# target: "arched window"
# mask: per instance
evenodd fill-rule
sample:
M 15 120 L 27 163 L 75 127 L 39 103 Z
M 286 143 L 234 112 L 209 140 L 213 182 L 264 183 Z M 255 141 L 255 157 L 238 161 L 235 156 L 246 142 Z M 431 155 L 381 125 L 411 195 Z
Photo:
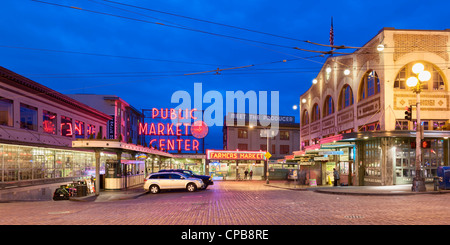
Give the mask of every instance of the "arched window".
M 380 81 L 378 76 L 376 72 L 372 70 L 368 70 L 370 71 L 366 72 L 361 81 L 359 91 L 359 100 L 362 100 L 369 97 L 379 93 L 380 91 Z
M 309 115 L 307 110 L 305 109 L 302 114 L 302 120 L 301 118 L 302 122 L 302 126 L 308 125 L 309 123 Z
M 436 67 L 430 63 L 425 62 L 421 62 L 424 66 L 424 70 L 431 72 L 431 77 L 429 81 L 422 84 L 422 90 L 445 90 L 445 84 L 443 78 Z M 419 62 L 411 62 L 400 69 L 399 73 L 398 73 L 394 82 L 394 88 L 399 89 L 408 89 L 406 82 L 407 79 L 412 76 L 417 76 L 412 71 L 412 66 Z
M 334 102 L 331 96 L 329 96 L 331 95 L 327 96 L 324 103 L 323 114 L 324 117 L 330 115 L 334 113 Z
M 339 96 L 338 107 L 339 110 L 343 109 L 349 106 L 353 105 L 353 93 L 351 88 L 349 85 L 345 85 L 342 89 Z
M 320 118 L 320 110 L 318 104 L 316 104 L 318 103 L 314 104 L 311 117 L 311 122 L 314 122 L 319 120 Z

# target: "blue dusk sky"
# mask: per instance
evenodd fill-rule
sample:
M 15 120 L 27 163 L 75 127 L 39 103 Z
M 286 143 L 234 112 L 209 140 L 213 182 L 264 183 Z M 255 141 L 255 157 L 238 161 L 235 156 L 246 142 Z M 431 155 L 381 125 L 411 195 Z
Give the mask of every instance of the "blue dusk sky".
M 310 44 L 304 41 L 309 41 L 329 45 L 331 17 L 334 25 L 334 45 L 362 46 L 378 33 L 382 28 L 442 30 L 450 28 L 448 16 L 450 1 L 416 1 L 412 0 L 392 1 L 379 1 L 227 0 L 41 0 L 3 0 L 0 18 L 0 65 L 64 94 L 83 93 L 117 95 L 138 109 L 163 108 L 172 108 L 178 105 L 171 103 L 171 95 L 178 90 L 185 90 L 193 95 L 194 83 L 202 83 L 203 94 L 212 90 L 221 92 L 224 99 L 226 91 L 279 91 L 280 115 L 294 116 L 299 123 L 299 112 L 291 107 L 299 102 L 299 96 L 308 89 L 328 56 L 317 57 L 320 53 L 301 51 L 293 47 L 327 52 L 330 48 Z M 206 148 L 222 149 L 222 128 L 214 125 L 206 139 Z M 207 72 L 218 69 L 237 68 L 218 72 Z M 209 105 L 204 103 L 203 110 Z

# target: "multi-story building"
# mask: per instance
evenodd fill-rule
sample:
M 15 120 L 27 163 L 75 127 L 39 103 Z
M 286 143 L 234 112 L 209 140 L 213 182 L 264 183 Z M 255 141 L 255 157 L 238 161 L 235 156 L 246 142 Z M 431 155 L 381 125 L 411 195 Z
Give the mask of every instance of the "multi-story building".
M 278 178 L 285 179 L 287 171 L 283 165 L 285 157 L 299 149 L 299 123 L 295 123 L 295 116 L 272 116 L 238 113 L 230 113 L 224 117 L 223 136 L 223 148 L 227 151 L 232 151 L 236 150 L 244 152 L 269 152 L 271 155 L 269 161 L 262 161 L 239 159 L 225 159 L 212 164 L 216 166 L 221 166 L 221 169 L 228 169 L 228 176 L 235 177 L 236 173 L 241 172 L 242 176 L 245 170 L 252 171 L 257 179 L 267 176 L 265 169 L 269 168 L 271 179 Z M 289 168 L 295 168 L 295 164 L 291 164 Z M 277 162 L 281 159 L 282 163 Z M 270 126 L 262 126 L 268 124 Z
M 274 130 L 268 132 L 275 134 L 267 139 L 266 134 L 267 127 L 262 126 L 259 122 L 252 126 L 249 120 L 249 114 L 241 114 L 237 113 L 232 115 L 230 114 L 227 116 L 233 116 L 235 124 L 228 126 L 225 119 L 223 130 L 223 146 L 224 150 L 231 150 L 268 151 L 272 155 L 271 159 L 275 160 L 278 159 L 282 159 L 286 156 L 299 149 L 299 123 L 295 123 L 295 117 L 291 116 L 277 116 L 276 118 L 278 125 L 278 129 L 276 134 Z M 239 126 L 237 122 L 238 118 L 239 117 L 245 118 L 245 125 Z M 267 147 L 267 142 L 269 142 L 269 150 Z
M 114 95 L 81 94 L 68 94 L 68 96 L 102 112 L 112 117 L 112 119 L 108 121 L 108 126 L 106 132 L 102 138 L 109 139 L 121 139 L 121 141 L 135 144 L 139 144 L 143 143 L 142 137 L 138 133 L 139 123 L 143 121 L 143 116 L 141 112 L 119 97 Z
M 346 184 L 361 185 L 389 185 L 410 183 L 415 175 L 416 109 L 416 95 L 407 85 L 407 79 L 415 75 L 412 70 L 413 64 L 422 63 L 431 76 L 429 80 L 423 83 L 420 95 L 420 116 L 424 131 L 424 139 L 431 143 L 431 148 L 422 149 L 422 166 L 426 181 L 431 181 L 436 174 L 436 167 L 449 164 L 449 146 L 448 141 L 449 131 L 443 130 L 450 117 L 450 89 L 448 84 L 450 61 L 450 30 L 399 30 L 392 28 L 384 28 L 367 43 L 352 53 L 329 57 L 307 91 L 300 96 L 300 110 L 301 122 L 300 137 L 301 151 L 296 152 L 311 169 L 315 169 L 316 176 L 323 183 L 327 181 L 333 167 L 337 167 L 341 173 L 341 181 Z M 308 158 L 306 153 L 315 154 L 328 150 L 330 160 L 321 162 Z M 405 119 L 405 109 L 413 105 L 412 121 Z M 317 159 L 324 159 L 323 155 Z
M 137 137 L 137 128 L 131 125 L 138 125 L 139 113 L 134 109 L 129 109 L 129 105 L 116 97 L 106 99 L 110 104 L 102 104 L 103 108 L 96 109 L 4 68 L 0 66 L 0 200 L 48 200 L 58 186 L 82 180 L 90 184 L 90 190 L 98 193 L 99 189 L 113 189 L 122 188 L 143 182 L 145 173 L 150 171 L 154 166 L 163 167 L 173 164 L 172 155 L 167 153 L 141 146 L 136 145 Z M 117 121 L 118 129 L 113 126 L 110 132 L 112 116 L 121 118 Z M 122 143 L 112 139 L 118 135 L 122 135 Z M 91 180 L 95 177 L 95 186 Z M 106 109 L 114 109 L 112 113 Z M 99 96 L 103 101 L 105 96 Z M 119 111 L 118 115 L 113 113 Z
M 95 174 L 95 159 L 94 152 L 72 149 L 72 141 L 94 137 L 100 133 L 105 134 L 108 120 L 110 120 L 110 116 L 92 108 L 73 99 L 4 68 L 0 66 L 0 189 L 54 183 L 69 181 L 82 177 L 87 177 Z M 108 158 L 109 154 L 103 154 L 103 162 Z M 45 188 L 39 193 L 44 193 Z

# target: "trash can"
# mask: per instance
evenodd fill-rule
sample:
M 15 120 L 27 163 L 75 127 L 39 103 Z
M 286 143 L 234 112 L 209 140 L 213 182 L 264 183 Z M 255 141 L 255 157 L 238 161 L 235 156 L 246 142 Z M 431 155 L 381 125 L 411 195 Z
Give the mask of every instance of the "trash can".
M 437 168 L 437 175 L 439 178 L 439 188 L 445 190 L 446 190 L 450 189 L 450 166 L 441 166 Z
M 76 187 L 77 191 L 77 196 L 79 197 L 88 195 L 87 194 L 87 185 L 77 185 Z

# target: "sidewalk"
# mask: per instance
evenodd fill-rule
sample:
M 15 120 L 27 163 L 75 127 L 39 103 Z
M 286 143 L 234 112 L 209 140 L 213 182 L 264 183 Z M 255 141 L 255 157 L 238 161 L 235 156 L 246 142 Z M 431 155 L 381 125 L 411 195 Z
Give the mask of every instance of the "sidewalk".
M 434 191 L 434 184 L 426 184 L 427 192 L 411 192 L 411 185 L 378 186 L 341 186 L 335 187 L 327 185 L 325 186 L 318 186 L 314 187 L 303 185 L 294 185 L 293 181 L 273 180 L 266 184 L 264 181 L 263 185 L 271 187 L 296 191 L 311 191 L 328 194 L 347 195 L 378 195 L 382 196 L 405 195 L 430 194 L 441 194 L 450 193 L 450 190 L 440 190 Z M 116 190 L 100 191 L 99 197 L 94 194 L 82 197 L 70 197 L 70 201 L 95 202 L 104 202 L 134 199 L 147 194 L 143 189 L 143 185 L 136 185 L 138 186 L 131 187 L 125 190 Z M 234 180 L 226 180 L 229 181 L 236 181 Z
M 70 197 L 71 202 L 72 201 L 93 202 L 101 202 L 116 201 L 121 200 L 134 199 L 146 194 L 148 192 L 145 192 L 143 188 L 143 184 L 127 188 L 126 190 L 101 190 L 98 196 L 94 194 L 90 194 L 86 196 L 78 197 Z
M 407 185 L 380 186 L 339 186 L 335 187 L 330 185 L 313 187 L 304 185 L 296 185 L 291 181 L 270 181 L 269 184 L 264 185 L 278 188 L 287 189 L 297 191 L 312 191 L 322 193 L 330 194 L 351 195 L 404 195 L 427 194 L 439 194 L 450 193 L 450 190 L 434 190 L 434 184 L 426 184 L 426 192 L 415 192 L 411 191 L 411 184 Z

